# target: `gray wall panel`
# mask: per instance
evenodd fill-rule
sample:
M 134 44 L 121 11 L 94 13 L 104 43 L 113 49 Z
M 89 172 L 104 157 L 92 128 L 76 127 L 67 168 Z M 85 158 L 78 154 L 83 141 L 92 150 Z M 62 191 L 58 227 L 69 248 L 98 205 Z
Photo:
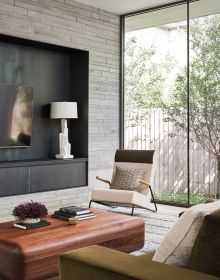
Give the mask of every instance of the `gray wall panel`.
M 5 196 L 29 193 L 30 192 L 29 179 L 29 168 L 27 167 L 16 167 L 12 168 L 1 168 L 0 171 L 0 196 Z
M 32 166 L 31 169 L 31 192 L 36 192 L 54 190 L 66 188 L 77 187 L 86 185 L 86 163 L 72 163 L 70 164 L 54 165 Z

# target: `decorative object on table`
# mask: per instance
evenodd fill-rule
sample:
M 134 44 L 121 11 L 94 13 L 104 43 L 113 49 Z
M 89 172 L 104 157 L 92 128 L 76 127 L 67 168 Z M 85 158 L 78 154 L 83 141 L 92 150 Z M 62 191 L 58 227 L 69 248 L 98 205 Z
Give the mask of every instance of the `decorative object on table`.
M 76 218 L 69 218 L 68 220 L 70 224 L 75 225 L 78 223 L 78 219 Z
M 17 223 L 29 224 L 36 224 L 40 222 L 41 220 L 39 219 L 45 217 L 48 215 L 48 211 L 46 207 L 46 206 L 39 202 L 36 202 L 32 201 L 30 202 L 26 202 L 21 204 L 17 206 L 13 209 L 12 214 L 16 219 Z
M 67 119 L 79 118 L 78 117 L 77 106 L 77 102 L 52 102 L 51 104 L 50 117 L 52 119 L 61 119 L 61 132 L 59 135 L 59 146 L 60 152 L 56 156 L 56 158 L 61 159 L 69 159 L 74 157 L 71 153 L 71 145 L 68 140 L 68 134 Z
M 71 207 L 67 207 L 61 208 L 57 211 L 54 212 L 53 217 L 59 219 L 65 220 L 70 222 L 71 224 L 75 224 L 74 222 L 75 220 L 79 221 L 84 220 L 91 219 L 96 217 L 93 212 L 89 209 L 75 206 L 69 206 Z

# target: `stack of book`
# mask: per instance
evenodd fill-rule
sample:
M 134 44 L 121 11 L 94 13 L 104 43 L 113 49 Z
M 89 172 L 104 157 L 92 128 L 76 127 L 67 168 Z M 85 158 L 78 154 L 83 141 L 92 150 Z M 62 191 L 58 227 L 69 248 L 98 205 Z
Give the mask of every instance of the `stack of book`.
M 84 208 L 75 206 L 68 206 L 70 207 L 65 207 L 61 208 L 57 211 L 54 212 L 53 217 L 55 218 L 64 220 L 69 221 L 69 219 L 74 218 L 75 218 L 80 221 L 81 220 L 83 220 L 95 218 L 95 216 L 93 212 L 88 208 Z

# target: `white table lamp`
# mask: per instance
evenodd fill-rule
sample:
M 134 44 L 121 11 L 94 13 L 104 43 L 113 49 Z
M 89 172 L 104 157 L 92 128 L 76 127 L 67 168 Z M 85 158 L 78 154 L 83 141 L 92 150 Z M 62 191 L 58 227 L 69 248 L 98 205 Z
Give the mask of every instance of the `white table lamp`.
M 71 146 L 68 140 L 68 136 L 67 119 L 69 119 L 78 118 L 77 107 L 77 103 L 75 102 L 52 102 L 51 104 L 50 117 L 52 119 L 61 119 L 61 132 L 59 135 L 59 145 L 60 153 L 56 155 L 56 158 L 61 159 L 69 159 L 74 157 L 74 156 L 70 154 L 71 150 Z

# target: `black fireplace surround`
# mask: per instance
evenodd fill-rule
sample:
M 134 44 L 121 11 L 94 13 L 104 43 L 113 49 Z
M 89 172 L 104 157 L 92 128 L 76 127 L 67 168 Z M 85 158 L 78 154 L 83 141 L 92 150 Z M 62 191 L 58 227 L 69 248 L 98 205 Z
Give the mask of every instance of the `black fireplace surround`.
M 31 147 L 8 148 L 0 147 L 0 196 L 4 196 L 29 193 L 75 187 L 83 186 L 87 185 L 88 132 L 88 73 L 89 53 L 85 51 L 8 36 L 4 35 L 0 35 L 0 82 L 7 85 L 24 86 L 34 87 Z M 70 101 L 77 102 L 78 110 L 78 119 L 68 120 L 69 134 L 69 138 L 72 148 L 71 152 L 76 158 L 69 160 L 56 160 L 54 155 L 58 153 L 59 147 L 58 135 L 60 131 L 60 121 L 50 119 L 50 103 L 56 101 Z M 0 110 L 0 118 L 4 117 Z

